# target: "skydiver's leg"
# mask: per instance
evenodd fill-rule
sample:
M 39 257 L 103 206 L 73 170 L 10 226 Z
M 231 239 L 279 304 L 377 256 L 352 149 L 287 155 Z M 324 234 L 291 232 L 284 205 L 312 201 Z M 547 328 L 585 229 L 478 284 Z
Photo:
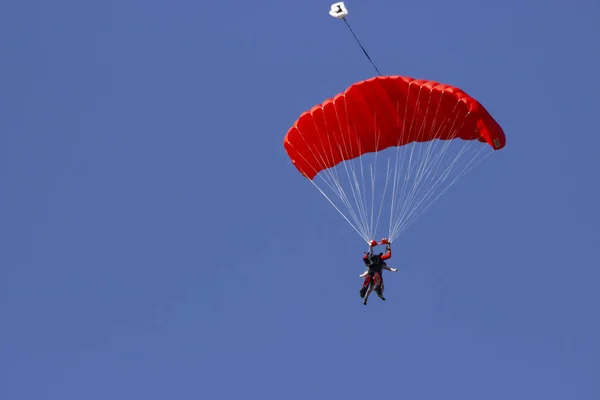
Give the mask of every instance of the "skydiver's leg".
M 374 286 L 372 282 L 372 278 L 373 277 L 369 276 L 369 283 L 368 290 L 365 297 L 363 305 L 367 305 L 368 300 L 369 296 L 372 292 L 374 288 Z
M 384 296 L 383 295 L 383 281 L 382 276 L 378 273 L 376 273 L 375 276 L 375 291 L 382 300 L 386 300 Z
M 368 275 L 366 275 L 363 281 L 363 283 L 360 292 L 360 297 L 363 298 L 364 298 L 366 293 L 368 289 L 369 284 L 371 277 Z

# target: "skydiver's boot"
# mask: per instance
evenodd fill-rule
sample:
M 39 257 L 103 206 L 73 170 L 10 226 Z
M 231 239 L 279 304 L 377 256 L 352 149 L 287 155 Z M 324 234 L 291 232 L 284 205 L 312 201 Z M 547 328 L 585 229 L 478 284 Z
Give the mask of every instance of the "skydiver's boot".
M 374 290 L 381 299 L 385 301 L 386 300 L 384 296 L 383 295 L 382 289 L 381 285 L 376 285 Z

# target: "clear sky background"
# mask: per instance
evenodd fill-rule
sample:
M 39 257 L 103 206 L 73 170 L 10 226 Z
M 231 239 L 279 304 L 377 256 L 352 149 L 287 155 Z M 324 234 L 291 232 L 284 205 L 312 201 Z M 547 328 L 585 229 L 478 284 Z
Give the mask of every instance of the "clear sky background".
M 133 1 L 2 1 L 0 4 L 0 398 L 4 400 L 257 399 L 498 399 L 591 400 L 600 398 L 599 223 L 600 4 L 597 0 L 417 1 L 347 1 L 350 22 L 382 72 L 435 80 L 458 86 L 481 101 L 505 129 L 508 145 L 458 182 L 395 243 L 391 265 L 401 271 L 386 274 L 386 303 L 374 297 L 366 308 L 358 296 L 364 242 L 289 162 L 282 143 L 286 131 L 303 111 L 375 73 L 342 22 L 328 16 L 331 0 Z

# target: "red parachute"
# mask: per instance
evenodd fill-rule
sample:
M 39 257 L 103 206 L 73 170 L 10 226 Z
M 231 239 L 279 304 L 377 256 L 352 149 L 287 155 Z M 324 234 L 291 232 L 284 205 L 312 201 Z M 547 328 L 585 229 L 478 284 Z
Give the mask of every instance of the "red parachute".
M 284 146 L 292 162 L 301 173 L 311 180 L 320 172 L 344 161 L 358 157 L 366 153 L 380 151 L 393 146 L 402 146 L 415 142 L 424 142 L 436 139 L 444 140 L 459 139 L 486 142 L 495 150 L 504 148 L 506 140 L 503 130 L 482 105 L 459 88 L 433 81 L 421 80 L 399 76 L 378 76 L 352 85 L 345 91 L 303 113 L 289 130 L 284 140 Z
M 303 113 L 286 134 L 283 145 L 293 164 L 327 199 L 366 241 L 377 236 L 378 225 L 382 216 L 389 215 L 389 231 L 385 235 L 392 241 L 458 179 L 495 150 L 501 149 L 507 144 L 503 130 L 482 105 L 459 88 L 437 82 L 398 76 L 378 76 L 352 85 L 345 91 Z

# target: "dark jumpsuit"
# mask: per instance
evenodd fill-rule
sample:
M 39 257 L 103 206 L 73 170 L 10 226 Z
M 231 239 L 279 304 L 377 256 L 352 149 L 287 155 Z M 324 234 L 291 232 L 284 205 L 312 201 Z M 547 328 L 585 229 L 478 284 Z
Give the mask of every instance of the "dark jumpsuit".
M 364 255 L 363 260 L 365 264 L 368 268 L 368 272 L 367 276 L 365 276 L 362 287 L 364 288 L 368 287 L 370 280 L 373 279 L 375 286 L 379 285 L 383 286 L 383 282 L 382 275 L 383 266 L 386 265 L 384 261 L 391 258 L 391 250 L 389 250 L 384 254 L 380 254 L 378 255 L 367 253 Z

